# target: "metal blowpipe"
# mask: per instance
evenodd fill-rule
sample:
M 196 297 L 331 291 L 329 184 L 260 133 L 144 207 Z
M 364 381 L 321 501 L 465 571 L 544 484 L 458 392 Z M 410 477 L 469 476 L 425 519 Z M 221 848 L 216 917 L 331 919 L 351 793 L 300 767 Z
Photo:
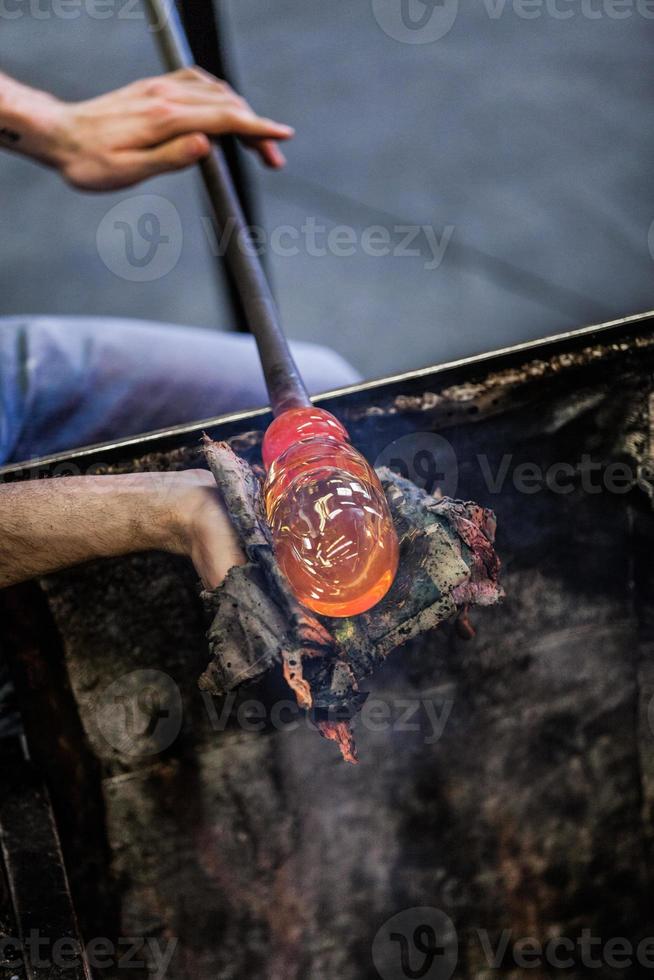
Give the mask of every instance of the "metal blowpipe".
M 221 149 L 214 143 L 210 154 L 199 164 L 218 228 L 231 228 L 225 257 L 257 345 L 274 417 L 265 435 L 262 450 L 267 475 L 262 493 L 277 560 L 299 602 L 320 614 L 337 617 L 356 615 L 374 606 L 388 591 L 396 575 L 398 560 L 398 540 L 381 484 L 367 460 L 351 446 L 346 428 L 331 413 L 313 406 L 287 343 L 275 303 L 256 250 Z M 168 0 L 148 0 L 146 4 L 167 70 L 172 71 L 192 66 L 195 62 L 175 5 Z

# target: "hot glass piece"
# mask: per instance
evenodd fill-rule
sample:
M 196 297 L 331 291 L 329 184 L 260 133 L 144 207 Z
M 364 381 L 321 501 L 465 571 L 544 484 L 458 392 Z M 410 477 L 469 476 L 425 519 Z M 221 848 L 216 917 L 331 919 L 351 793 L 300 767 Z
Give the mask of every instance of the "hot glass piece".
M 268 473 L 264 488 L 264 502 L 277 560 L 299 602 L 320 614 L 336 617 L 352 616 L 370 609 L 386 594 L 395 577 L 398 561 L 398 540 L 382 487 L 372 467 L 350 444 L 347 431 L 334 416 L 322 409 L 308 407 L 291 409 L 277 417 L 266 432 L 262 452 Z

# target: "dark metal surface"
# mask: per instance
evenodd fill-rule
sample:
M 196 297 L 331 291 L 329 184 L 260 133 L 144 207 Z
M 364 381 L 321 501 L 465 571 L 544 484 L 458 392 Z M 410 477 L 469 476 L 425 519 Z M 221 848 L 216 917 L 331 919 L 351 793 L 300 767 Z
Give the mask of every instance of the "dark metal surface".
M 276 415 L 290 408 L 310 404 L 307 392 L 291 353 L 279 320 L 277 308 L 258 256 L 224 156 L 219 147 L 214 144 L 211 154 L 199 164 L 218 225 L 221 229 L 231 229 L 225 252 L 225 260 L 242 301 L 248 325 L 256 340 L 273 410 Z M 147 7 L 153 23 L 158 25 L 155 35 L 168 70 L 176 70 L 194 65 L 194 58 L 176 9 L 173 4 L 164 0 L 148 0 Z
M 3 859 L 0 852 L 0 980 L 25 980 L 26 976 L 24 960 L 18 942 L 19 932 Z M 4 772 L 5 766 L 13 766 L 24 759 L 23 741 L 17 737 L 1 737 L 0 742 L 0 771 Z
M 60 980 L 90 980 L 91 976 L 80 935 L 49 797 L 38 772 L 23 752 L 23 742 L 4 739 L 0 747 L 0 763 L 2 767 L 2 795 L 0 799 L 0 845 L 2 861 L 0 868 L 0 935 L 5 932 L 4 956 L 0 958 L 0 977 L 4 980 Z
M 66 668 L 61 639 L 42 590 L 36 582 L 28 582 L 0 591 L 0 612 L 2 655 L 14 686 L 15 701 L 34 765 L 42 773 L 47 773 L 51 758 L 56 751 L 59 767 L 57 779 L 48 781 L 49 796 L 56 815 L 58 832 L 67 863 L 73 894 L 85 893 L 86 901 L 79 911 L 80 926 L 87 937 L 104 936 L 117 931 L 115 910 L 107 896 L 106 880 L 109 872 L 109 857 L 106 845 L 103 804 L 96 787 L 100 776 L 97 762 L 90 751 L 77 711 Z M 18 744 L 19 739 L 0 739 L 0 745 Z M 7 800 L 3 781 L 2 792 Z M 49 893 L 44 883 L 44 894 Z

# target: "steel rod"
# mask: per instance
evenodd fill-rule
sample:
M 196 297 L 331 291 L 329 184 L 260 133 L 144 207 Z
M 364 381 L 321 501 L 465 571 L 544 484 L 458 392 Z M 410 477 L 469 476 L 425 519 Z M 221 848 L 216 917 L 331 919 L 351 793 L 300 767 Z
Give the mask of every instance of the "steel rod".
M 222 151 L 214 142 L 210 154 L 199 165 L 217 223 L 227 241 L 225 259 L 243 304 L 248 326 L 256 341 L 273 412 L 276 416 L 291 408 L 311 405 L 308 393 L 292 356 L 280 322 L 277 308 L 256 250 Z M 170 72 L 194 65 L 192 52 L 177 10 L 172 0 L 146 0 L 146 5 L 165 65 Z
M 234 86 L 226 56 L 225 31 L 220 32 L 220 22 L 215 3 L 210 0 L 178 0 L 178 9 L 196 65 Z M 251 226 L 256 224 L 256 198 L 242 160 L 242 152 L 239 147 L 237 138 L 230 133 L 218 139 L 239 200 L 247 222 Z M 239 332 L 249 332 L 243 303 L 229 267 L 217 254 L 216 263 L 225 277 L 228 296 L 232 309 L 233 320 L 229 328 Z M 266 271 L 266 257 L 261 257 L 262 265 Z

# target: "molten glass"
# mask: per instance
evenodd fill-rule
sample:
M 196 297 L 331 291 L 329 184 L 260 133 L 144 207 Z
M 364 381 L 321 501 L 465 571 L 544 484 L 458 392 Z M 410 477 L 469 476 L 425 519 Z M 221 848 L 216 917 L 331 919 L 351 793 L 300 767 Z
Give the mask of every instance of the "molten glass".
M 264 503 L 278 562 L 298 600 L 319 614 L 335 617 L 352 616 L 368 610 L 384 596 L 394 580 L 398 562 L 398 540 L 382 487 L 372 467 L 349 443 L 347 431 L 334 416 L 322 409 L 304 406 L 284 412 L 274 420 L 265 435 L 262 451 L 268 473 L 264 488 Z

